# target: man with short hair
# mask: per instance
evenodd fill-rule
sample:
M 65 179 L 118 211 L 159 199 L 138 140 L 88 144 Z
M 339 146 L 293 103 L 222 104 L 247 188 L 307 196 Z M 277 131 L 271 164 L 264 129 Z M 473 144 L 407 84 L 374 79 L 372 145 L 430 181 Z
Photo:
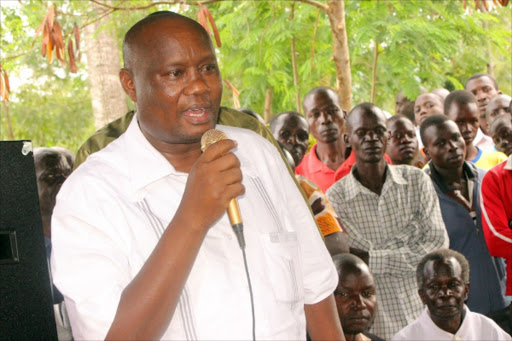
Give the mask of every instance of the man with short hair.
M 420 152 L 418 146 L 419 140 L 416 134 L 414 124 L 405 116 L 399 114 L 393 116 L 387 120 L 387 123 L 389 135 L 389 143 L 386 151 L 395 166 L 396 165 L 403 164 L 417 167 L 421 169 L 425 163 L 425 158 Z
M 496 80 L 492 76 L 485 73 L 476 73 L 467 79 L 464 89 L 472 93 L 476 98 L 478 103 L 480 128 L 477 133 L 474 140 L 474 144 L 483 149 L 489 151 L 493 150 L 492 140 L 489 136 L 488 128 L 486 118 L 485 119 L 487 105 L 492 98 L 501 93 L 499 89 Z
M 334 292 L 339 318 L 347 341 L 378 341 L 383 339 L 368 332 L 368 330 L 371 326 L 375 317 L 378 305 L 377 298 L 377 292 L 374 279 L 367 265 L 359 258 L 351 254 L 341 254 L 333 257 L 333 261 L 337 271 L 339 279 L 337 288 Z
M 493 168 L 487 172 L 482 181 L 480 196 L 480 202 L 482 213 L 482 221 L 484 234 L 490 254 L 496 257 L 502 257 L 506 260 L 507 268 L 507 283 L 505 295 L 509 301 L 512 301 L 512 190 L 512 153 L 506 161 Z
M 491 126 L 491 134 L 497 150 L 507 155 L 508 156 L 512 155 L 512 115 L 499 115 L 493 122 Z
M 437 114 L 443 114 L 444 99 L 438 95 L 433 93 L 424 93 L 419 95 L 416 99 L 414 103 L 414 113 L 416 125 L 416 132 L 420 150 L 423 146 L 423 142 L 420 137 L 419 128 L 424 120 L 428 117 Z
M 125 67 L 120 72 L 121 85 L 136 105 L 136 115 L 123 135 L 92 156 L 70 176 L 59 193 L 53 219 L 53 243 L 52 267 L 55 282 L 65 297 L 75 339 L 306 339 L 306 328 L 312 339 L 343 339 L 332 294 L 337 282 L 336 272 L 309 211 L 276 148 L 265 140 L 249 130 L 217 125 L 222 93 L 222 83 L 213 46 L 208 34 L 198 22 L 172 12 L 164 11 L 152 14 L 135 24 L 126 34 L 123 47 Z M 233 198 L 237 198 L 244 220 L 245 243 L 238 241 L 225 211 Z M 206 132 L 215 127 L 229 137 L 212 144 L 202 152 L 201 139 Z
M 391 340 L 444 340 L 448 341 L 457 340 L 512 340 L 511 336 L 504 331 L 492 320 L 480 314 L 471 311 L 464 303 L 470 293 L 470 282 L 469 278 L 471 273 L 468 263 L 464 256 L 455 251 L 447 249 L 440 249 L 427 254 L 421 259 L 416 270 L 418 293 L 426 307 L 419 318 L 397 333 Z
M 305 156 L 302 161 L 296 168 L 296 174 L 302 175 L 309 179 L 320 187 L 324 193 L 338 179 L 345 175 L 350 169 L 351 165 L 348 161 L 349 150 L 346 147 L 343 137 L 345 126 L 345 120 L 346 112 L 341 109 L 341 103 L 338 95 L 336 91 L 328 87 L 316 87 L 307 93 L 303 101 L 303 108 L 309 127 L 311 133 L 317 142 Z
M 509 109 L 512 99 L 509 95 L 501 94 L 494 97 L 488 104 L 486 110 L 486 116 L 487 126 L 490 128 L 495 118 L 496 118 L 500 115 L 507 114 L 512 116 L 512 114 Z M 490 129 L 489 132 L 490 134 Z
M 294 111 L 285 111 L 275 116 L 269 123 L 269 128 L 276 140 L 281 142 L 292 155 L 296 166 L 298 166 L 301 162 L 308 149 L 309 133 L 309 126 L 304 116 Z
M 447 230 L 450 241 L 449 248 L 463 254 L 468 261 L 471 269 L 471 275 L 470 279 L 473 290 L 470 294 L 467 303 L 469 310 L 490 316 L 509 306 L 504 296 L 505 284 L 505 265 L 502 258 L 495 258 L 490 255 L 482 231 L 482 220 L 479 196 L 481 182 L 485 171 L 464 160 L 466 146 L 456 124 L 443 115 L 436 115 L 425 120 L 421 127 L 421 134 L 425 144 L 425 152 L 430 158 L 429 167 L 426 171 L 430 176 L 438 197 L 444 222 Z M 508 331 L 510 327 L 501 325 Z
M 448 245 L 448 239 L 442 218 L 437 197 L 431 182 L 427 175 L 419 169 L 405 165 L 391 166 L 383 159 L 388 140 L 388 134 L 385 117 L 381 109 L 370 103 L 362 103 L 352 109 L 347 119 L 347 127 L 346 142 L 353 150 L 356 162 L 350 173 L 330 188 L 327 195 L 348 234 L 350 247 L 363 250 L 355 254 L 368 264 L 374 276 L 379 293 L 380 305 L 374 325 L 370 331 L 375 334 L 387 339 L 421 314 L 421 302 L 415 293 L 414 267 L 422 256 L 432 250 Z
M 51 232 L 51 221 L 56 201 L 56 197 L 62 185 L 71 173 L 73 167 L 74 155 L 68 150 L 61 147 L 40 147 L 34 149 L 34 163 L 38 190 L 39 204 L 47 259 L 49 263 L 52 251 Z M 71 329 L 63 296 L 59 290 L 52 283 L 53 306 L 58 337 L 59 340 L 68 340 L 72 339 Z
M 444 112 L 447 117 L 456 123 L 466 145 L 466 152 L 465 159 L 473 163 L 478 167 L 487 170 L 504 161 L 507 157 L 503 153 L 495 152 L 489 152 L 473 144 L 479 128 L 479 110 L 477 104 L 477 99 L 471 92 L 464 90 L 458 90 L 450 93 L 447 97 L 444 104 Z

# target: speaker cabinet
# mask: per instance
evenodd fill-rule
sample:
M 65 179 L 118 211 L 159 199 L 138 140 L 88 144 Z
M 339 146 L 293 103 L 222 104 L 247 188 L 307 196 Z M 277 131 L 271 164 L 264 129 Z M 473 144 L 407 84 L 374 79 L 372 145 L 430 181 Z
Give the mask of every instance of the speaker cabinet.
M 50 281 L 40 214 L 32 146 L 31 141 L 0 141 L 0 338 L 4 340 L 57 340 Z

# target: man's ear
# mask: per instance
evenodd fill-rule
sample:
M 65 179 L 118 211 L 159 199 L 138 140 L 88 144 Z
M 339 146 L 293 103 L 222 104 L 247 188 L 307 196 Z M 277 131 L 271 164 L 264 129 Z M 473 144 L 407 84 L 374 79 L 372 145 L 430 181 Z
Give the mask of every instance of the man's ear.
M 464 302 L 467 301 L 469 293 L 470 288 L 470 284 L 469 282 L 465 284 Z
M 347 147 L 351 147 L 348 134 L 346 133 L 344 133 L 343 136 L 344 141 Z
M 425 294 L 423 290 L 424 289 L 418 289 L 418 293 L 423 304 L 426 305 L 426 299 Z
M 133 75 L 131 71 L 125 68 L 122 68 L 119 73 L 119 76 L 121 84 L 123 88 L 126 93 L 131 99 L 133 102 L 137 102 L 136 97 L 136 91 L 133 80 Z
M 429 159 L 430 159 L 430 155 L 429 154 L 428 149 L 424 144 L 423 148 L 423 152 L 424 150 L 425 156 Z

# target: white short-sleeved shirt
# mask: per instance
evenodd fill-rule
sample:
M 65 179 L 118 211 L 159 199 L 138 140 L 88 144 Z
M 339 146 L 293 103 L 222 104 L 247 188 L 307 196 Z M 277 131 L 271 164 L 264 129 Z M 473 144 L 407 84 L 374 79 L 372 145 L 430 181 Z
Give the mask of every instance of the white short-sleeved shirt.
M 427 308 L 425 308 L 419 318 L 412 323 L 401 330 L 391 340 L 405 340 L 409 341 L 418 340 L 425 340 L 432 341 L 436 340 L 443 341 L 460 341 L 473 340 L 477 341 L 490 340 L 512 340 L 511 336 L 504 331 L 492 320 L 481 314 L 471 312 L 466 306 L 464 306 L 465 316 L 461 325 L 455 334 L 450 333 L 440 328 L 432 321 Z
M 167 225 L 171 221 L 183 195 L 188 174 L 176 171 L 170 164 L 142 135 L 137 120 L 133 120 L 126 133 L 101 151 L 94 154 L 68 178 L 59 193 L 52 223 L 52 238 L 53 242 L 52 269 L 55 284 L 64 295 L 75 339 L 104 339 L 114 318 L 122 291 L 136 275 L 154 248 Z M 316 304 L 333 292 L 337 284 L 337 274 L 310 212 L 275 147 L 260 136 L 246 129 L 216 126 L 239 143 L 234 154 L 240 159 L 246 193 L 238 198 L 244 224 L 248 265 L 254 293 L 257 339 L 305 339 L 305 325 L 304 304 Z M 252 322 L 249 292 L 241 251 L 226 214 L 207 233 L 181 296 L 177 309 L 163 339 L 189 340 L 194 339 L 251 339 Z

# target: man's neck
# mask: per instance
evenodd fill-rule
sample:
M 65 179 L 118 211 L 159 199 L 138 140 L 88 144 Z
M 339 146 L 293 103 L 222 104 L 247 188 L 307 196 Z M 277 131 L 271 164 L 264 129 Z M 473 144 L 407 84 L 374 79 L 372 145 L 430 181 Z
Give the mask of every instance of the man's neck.
M 457 168 L 449 169 L 438 167 L 435 163 L 434 166 L 436 170 L 449 188 L 453 188 L 455 184 L 460 184 L 463 178 L 463 165 Z
M 466 146 L 466 158 L 465 156 L 466 161 L 471 161 L 477 157 L 478 153 L 478 148 L 471 143 L 470 144 Z
M 376 163 L 372 163 L 360 162 L 356 160 L 356 169 L 354 175 L 356 178 L 362 185 L 378 195 L 380 195 L 386 178 L 387 163 L 384 158 L 380 162 Z
M 444 320 L 438 319 L 432 316 L 430 316 L 433 322 L 441 329 L 447 332 L 452 334 L 456 334 L 462 324 L 466 312 L 464 308 L 460 315 L 448 320 Z
M 362 333 L 357 333 L 359 334 L 344 334 L 345 336 L 346 341 L 371 341 L 371 339 L 366 336 Z
M 335 171 L 345 160 L 346 145 L 341 137 L 339 139 L 330 143 L 323 143 L 317 142 L 316 155 L 321 162 L 329 168 Z

